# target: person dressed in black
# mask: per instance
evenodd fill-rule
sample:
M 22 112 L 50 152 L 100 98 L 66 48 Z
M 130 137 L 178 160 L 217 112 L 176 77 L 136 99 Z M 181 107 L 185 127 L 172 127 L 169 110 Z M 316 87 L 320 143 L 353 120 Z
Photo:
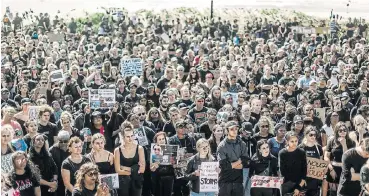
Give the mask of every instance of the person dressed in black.
M 107 196 L 109 193 L 109 188 L 105 183 L 101 183 L 99 182 L 99 178 L 100 174 L 97 165 L 92 163 L 84 163 L 77 172 L 76 175 L 76 183 L 73 190 L 73 196 L 86 196 L 105 195 Z
M 226 138 L 220 143 L 217 150 L 217 154 L 219 165 L 221 170 L 219 176 L 219 196 L 236 196 L 243 195 L 244 191 L 243 184 L 243 168 L 248 168 L 250 164 L 250 159 L 248 155 L 246 144 L 238 137 L 238 131 L 239 127 L 238 123 L 234 121 L 230 121 L 225 126 L 228 134 Z
M 27 155 L 25 152 L 19 151 L 15 151 L 12 155 L 13 170 L 10 172 L 9 177 L 9 182 L 11 182 L 11 184 L 12 188 L 17 191 L 16 192 L 20 196 L 41 196 L 40 182 L 41 178 L 39 171 L 35 165 L 28 160 Z
M 270 148 L 268 143 L 267 140 L 263 139 L 259 141 L 258 140 L 256 147 L 257 151 L 256 153 L 251 159 L 249 174 L 250 178 L 254 175 L 265 176 L 277 176 L 278 174 L 278 163 L 277 158 L 270 153 Z M 272 196 L 273 194 L 273 189 L 269 188 L 251 188 L 251 196 Z
M 124 121 L 121 126 L 121 130 L 122 144 L 114 150 L 114 165 L 116 173 L 118 173 L 119 177 L 119 185 L 120 189 L 118 191 L 118 196 L 141 196 L 142 192 L 143 180 L 143 174 L 145 170 L 145 157 L 144 148 L 136 143 L 134 137 L 134 127 L 130 122 Z
M 361 168 L 360 173 L 360 182 L 362 190 L 363 196 L 369 196 L 369 162 L 367 161 L 365 165 Z
M 29 151 L 29 155 L 30 161 L 36 165 L 39 168 L 41 176 L 40 184 L 41 186 L 41 195 L 50 196 L 55 195 L 54 193 L 56 192 L 58 183 L 58 169 L 54 161 L 46 149 L 45 144 L 46 136 L 42 134 L 38 134 L 33 137 L 31 141 L 31 145 Z
M 284 179 L 284 183 L 282 185 L 282 195 L 290 194 L 294 195 L 298 195 L 303 188 L 306 184 L 307 167 L 307 163 L 305 151 L 298 147 L 298 136 L 293 132 L 288 132 L 286 135 L 287 147 L 283 149 L 279 152 L 279 163 L 281 175 Z
M 316 140 L 316 136 L 318 132 L 315 127 L 311 126 L 307 126 L 304 132 L 305 136 L 302 143 L 298 146 L 306 152 L 306 156 L 309 157 L 318 159 L 322 159 L 323 157 L 323 151 L 322 147 L 318 144 Z M 309 196 L 317 196 L 320 194 L 320 190 L 321 180 L 316 179 L 308 177 L 307 178 L 306 180 L 307 184 L 307 190 L 306 195 Z
M 154 196 L 170 196 L 172 195 L 174 179 L 175 177 L 173 165 L 168 165 L 162 164 L 161 165 L 159 161 L 152 158 L 152 163 L 150 164 L 150 168 L 152 176 L 153 192 Z M 165 132 L 158 132 L 154 137 L 154 151 L 160 153 L 161 149 L 160 145 L 166 145 L 168 144 L 166 134 Z
M 82 148 L 83 142 L 77 137 L 73 137 L 69 140 L 68 145 L 68 149 L 70 153 L 70 156 L 65 159 L 62 164 L 61 169 L 61 173 L 63 180 L 63 182 L 66 188 L 66 194 L 67 196 L 71 196 L 76 182 L 75 174 L 84 163 L 90 162 L 90 159 L 85 156 L 82 155 Z
M 365 138 L 361 143 L 361 145 L 356 147 L 357 148 L 352 148 L 346 151 L 342 156 L 342 172 L 337 192 L 337 196 L 348 196 L 359 195 L 361 191 L 360 182 L 360 172 L 361 168 L 367 161 L 369 157 L 369 138 Z
M 64 160 L 70 155 L 68 151 L 68 144 L 70 137 L 69 133 L 66 131 L 60 131 L 57 136 L 58 142 L 53 145 L 49 150 L 49 152 L 53 159 L 58 169 L 58 173 L 57 174 L 58 178 L 57 183 L 58 181 L 58 187 L 56 195 L 59 196 L 65 196 L 65 188 L 62 177 L 61 173 L 61 169 L 60 169 Z

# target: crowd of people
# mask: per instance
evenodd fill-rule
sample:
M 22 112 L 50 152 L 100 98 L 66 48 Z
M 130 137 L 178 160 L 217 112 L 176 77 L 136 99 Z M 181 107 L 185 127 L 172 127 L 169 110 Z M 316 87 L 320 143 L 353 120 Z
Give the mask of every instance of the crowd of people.
M 238 20 L 231 21 L 218 17 L 211 19 L 198 17 L 165 19 L 154 15 L 146 18 L 133 17 L 123 14 L 112 17 L 110 12 L 104 15 L 96 31 L 92 19 L 87 17 L 83 23 L 75 18 L 68 19 L 30 11 L 14 14 L 8 9 L 3 19 L 1 43 L 1 160 L 2 194 L 26 196 L 98 195 L 141 196 L 279 196 L 301 196 L 350 196 L 369 195 L 369 89 L 369 62 L 368 26 L 364 19 L 343 21 L 333 14 L 326 24 L 313 24 L 309 27 L 328 27 L 328 33 L 302 34 L 290 28 L 301 26 L 304 21 L 296 17 L 285 21 L 268 21 L 263 18 L 247 22 L 242 30 Z M 187 158 L 184 168 L 176 164 L 163 164 L 150 153 L 162 145 L 175 145 L 184 151 Z M 201 192 L 201 166 L 202 162 L 218 162 L 218 189 L 213 192 Z M 115 89 L 114 107 L 90 107 L 89 89 Z M 307 168 L 310 157 L 327 162 L 327 171 L 323 179 L 308 177 Z M 280 189 L 252 186 L 252 176 L 284 177 Z M 122 59 L 139 58 L 142 64 L 142 75 L 122 76 Z M 101 176 L 117 173 L 120 188 L 112 188 Z M 62 69 L 62 78 L 55 78 L 51 73 Z M 23 23 L 32 19 L 32 24 Z

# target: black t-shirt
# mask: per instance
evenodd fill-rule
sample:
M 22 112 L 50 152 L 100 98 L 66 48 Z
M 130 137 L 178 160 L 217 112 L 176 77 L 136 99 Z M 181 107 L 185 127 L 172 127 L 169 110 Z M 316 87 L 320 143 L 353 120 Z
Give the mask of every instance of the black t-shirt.
M 70 157 L 66 158 L 63 162 L 61 168 L 70 171 L 70 183 L 74 186 L 76 182 L 75 174 L 84 163 L 91 162 L 91 160 L 87 157 L 83 156 L 82 159 L 83 160 L 79 163 L 75 163 L 70 160 Z M 71 195 L 72 194 L 68 191 L 67 190 L 67 195 Z
M 352 148 L 345 152 L 342 157 L 342 164 L 343 162 L 341 178 L 340 179 L 338 189 L 338 194 L 336 195 L 347 196 L 351 195 L 349 196 L 359 195 L 361 190 L 360 183 L 360 181 L 352 181 L 351 178 L 352 178 L 351 169 L 355 169 L 355 173 L 359 173 L 361 169 L 361 167 L 365 164 L 368 159 L 363 157 L 357 152 L 356 148 Z
M 307 146 L 304 144 L 300 144 L 299 147 L 305 150 L 307 157 L 310 157 L 320 159 L 321 156 L 323 156 L 323 150 L 321 146 L 319 145 L 315 145 L 311 147 Z
M 28 172 L 27 172 L 22 175 L 19 175 L 15 174 L 15 183 L 17 186 L 12 188 L 19 191 L 20 192 L 20 196 L 34 196 L 35 194 L 35 188 L 40 186 L 40 184 L 35 178 L 31 178 Z
M 84 188 L 81 190 L 79 190 L 75 188 L 73 191 L 73 196 L 92 196 L 96 195 L 97 190 L 97 186 L 96 185 L 94 190 L 91 190 Z
M 38 133 L 40 133 L 45 134 L 48 138 L 49 146 L 52 146 L 54 143 L 54 136 L 57 136 L 58 134 L 58 129 L 56 125 L 52 123 L 49 122 L 46 126 L 44 126 L 40 124 L 38 126 Z
M 160 79 L 157 84 L 157 88 L 158 88 L 162 91 L 166 88 L 169 81 L 168 79 L 163 77 L 163 78 Z
M 332 138 L 328 140 L 326 151 L 330 153 L 330 157 L 329 157 L 331 161 L 335 161 L 336 162 L 341 163 L 342 161 L 343 150 L 342 145 L 336 143 L 334 138 Z M 347 148 L 349 149 L 354 147 L 355 145 L 355 144 L 347 142 Z

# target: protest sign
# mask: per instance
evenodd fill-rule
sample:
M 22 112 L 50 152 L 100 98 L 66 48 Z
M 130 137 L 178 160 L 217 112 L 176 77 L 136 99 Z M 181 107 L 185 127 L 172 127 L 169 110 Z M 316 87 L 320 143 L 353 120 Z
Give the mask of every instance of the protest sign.
M 63 74 L 63 70 L 56 70 L 51 72 L 50 71 L 50 76 L 51 82 L 53 82 L 63 80 L 64 76 Z
M 316 179 L 323 180 L 324 177 L 328 169 L 328 164 L 330 164 L 326 161 L 314 158 L 307 157 L 307 177 L 310 177 Z
M 315 108 L 315 115 L 319 118 L 320 118 L 322 122 L 325 122 L 326 108 Z
M 179 146 L 177 145 L 160 145 L 162 152 L 162 157 L 160 161 L 160 164 L 163 165 L 175 165 L 177 162 L 178 156 L 177 158 L 177 153 Z
M 30 106 L 29 109 L 29 113 L 28 111 L 29 115 L 29 119 L 32 120 L 38 119 L 38 115 L 40 107 L 38 106 Z
M 164 34 L 161 34 L 161 38 L 163 39 L 165 43 L 169 43 L 170 39 L 168 35 L 166 33 L 162 33 Z
M 109 108 L 114 106 L 115 102 L 115 93 L 116 93 L 115 89 L 89 89 L 89 104 L 91 108 L 91 109 L 100 108 Z
M 61 33 L 62 34 L 56 33 L 58 34 L 54 33 L 48 33 L 47 36 L 48 37 L 50 42 L 63 42 L 65 38 L 65 35 Z
M 218 190 L 218 173 L 216 168 L 218 168 L 218 162 L 203 162 L 201 163 L 200 172 L 200 192 L 217 192 Z
M 283 184 L 283 177 L 279 177 L 265 176 L 260 176 L 256 175 L 251 177 L 251 187 L 266 188 L 273 188 L 280 189 L 282 184 Z
M 101 175 L 101 182 L 103 182 L 107 184 L 110 190 L 115 189 L 119 189 L 119 181 L 118 174 L 116 173 L 112 174 L 107 174 Z
M 157 143 L 152 143 L 151 146 L 151 150 L 150 163 L 160 162 L 162 158 L 163 155 L 160 145 L 156 144 Z
M 6 173 L 10 172 L 13 167 L 11 156 L 13 154 L 8 154 L 6 155 L 1 155 L 1 169 L 2 173 Z
M 145 131 L 143 127 L 141 127 L 139 128 L 134 130 L 134 135 L 136 140 L 139 145 L 144 146 L 148 145 L 149 143 L 148 144 L 148 139 L 147 139 Z
M 130 59 L 122 59 L 120 63 L 121 72 L 122 76 L 141 76 L 142 74 L 142 62 L 140 58 L 132 58 Z

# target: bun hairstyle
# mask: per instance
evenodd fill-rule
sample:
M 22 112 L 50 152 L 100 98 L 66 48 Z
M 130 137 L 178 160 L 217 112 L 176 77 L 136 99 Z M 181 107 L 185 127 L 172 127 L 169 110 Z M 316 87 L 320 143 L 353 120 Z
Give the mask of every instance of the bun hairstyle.
M 132 131 L 134 130 L 134 126 L 132 125 L 133 124 L 127 121 L 124 121 L 121 125 L 121 132 L 120 132 L 122 136 L 124 136 L 126 131 Z

